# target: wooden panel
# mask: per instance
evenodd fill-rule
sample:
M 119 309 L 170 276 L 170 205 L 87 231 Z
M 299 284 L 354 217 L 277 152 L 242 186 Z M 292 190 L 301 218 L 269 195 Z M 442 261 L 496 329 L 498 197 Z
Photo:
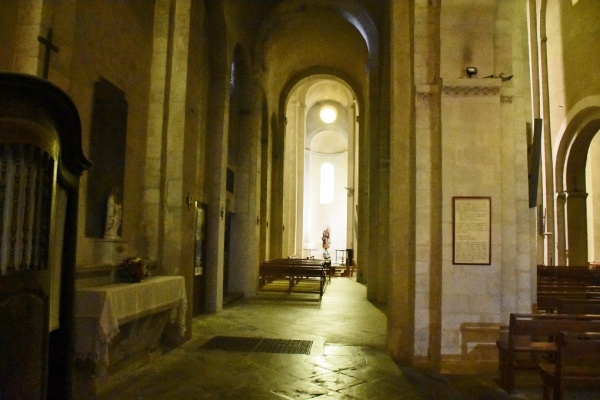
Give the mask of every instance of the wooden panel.
M 8 291 L 0 291 L 0 353 L 0 399 L 46 399 L 46 373 L 48 342 L 48 298 L 40 288 L 28 287 Z

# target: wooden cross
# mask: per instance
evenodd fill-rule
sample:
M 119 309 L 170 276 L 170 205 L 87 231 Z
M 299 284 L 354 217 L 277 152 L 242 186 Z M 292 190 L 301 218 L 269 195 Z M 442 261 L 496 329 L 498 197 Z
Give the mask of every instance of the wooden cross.
M 47 79 L 49 70 L 50 58 L 51 52 L 53 51 L 57 53 L 59 52 L 59 48 L 52 42 L 53 28 L 47 28 L 47 39 L 42 36 L 38 36 L 38 40 L 41 44 L 45 46 L 44 62 L 43 69 L 43 78 Z

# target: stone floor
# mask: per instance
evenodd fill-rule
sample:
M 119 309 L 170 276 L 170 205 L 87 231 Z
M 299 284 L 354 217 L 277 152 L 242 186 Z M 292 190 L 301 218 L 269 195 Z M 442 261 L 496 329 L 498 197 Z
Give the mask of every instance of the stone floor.
M 217 314 L 198 316 L 193 323 L 193 337 L 181 347 L 168 352 L 149 364 L 129 374 L 126 380 L 99 396 L 99 400 L 172 399 L 295 399 L 384 400 L 439 399 L 450 400 L 541 399 L 541 386 L 537 374 L 520 374 L 517 393 L 511 397 L 495 383 L 496 373 L 461 376 L 449 376 L 407 368 L 399 368 L 385 352 L 386 320 L 384 311 L 366 300 L 366 288 L 348 277 L 333 278 L 321 302 L 315 295 L 264 293 L 253 299 L 241 299 Z M 212 350 L 201 349 L 207 341 L 217 335 L 314 341 L 309 354 L 289 354 Z M 600 398 L 600 392 L 596 390 L 577 390 L 568 392 L 567 399 L 586 400 Z

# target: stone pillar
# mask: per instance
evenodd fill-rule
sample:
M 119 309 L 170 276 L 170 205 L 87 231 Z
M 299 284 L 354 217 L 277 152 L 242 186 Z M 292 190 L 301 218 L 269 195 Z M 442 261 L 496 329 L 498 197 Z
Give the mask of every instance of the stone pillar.
M 553 139 L 553 135 L 550 118 L 551 114 L 550 101 L 548 57 L 546 23 L 546 2 L 538 2 L 537 19 L 539 22 L 538 44 L 539 66 L 539 76 L 537 80 L 539 83 L 539 97 L 541 100 L 540 110 L 543 123 L 543 129 L 541 161 L 541 180 L 540 185 L 542 192 L 542 203 L 547 215 L 547 221 L 556 221 L 556 225 L 561 224 L 559 215 L 553 215 L 561 207 L 555 203 L 553 195 L 558 188 L 555 187 L 554 176 L 553 149 L 552 145 Z M 559 236 L 546 235 L 544 249 L 544 263 L 557 265 L 564 263 L 564 253 L 560 249 L 561 245 Z M 558 233 L 558 226 L 555 232 Z
M 586 169 L 586 186 L 589 193 L 588 202 L 588 220 L 589 234 L 588 241 L 589 261 L 600 261 L 600 138 L 596 137 L 591 143 L 590 149 L 588 153 L 588 159 Z
M 39 48 L 38 35 L 43 34 L 43 29 L 40 28 L 42 18 L 43 0 L 22 0 L 20 3 L 19 13 L 17 22 L 18 26 L 16 37 L 14 61 L 14 71 L 34 75 L 38 74 L 39 56 L 40 52 Z
M 194 224 L 193 211 L 188 210 L 186 199 L 189 183 L 184 184 L 185 132 L 188 50 L 190 15 L 190 2 L 186 0 L 177 0 L 171 8 L 171 2 L 167 0 L 158 0 L 155 5 L 155 15 L 153 49 L 153 58 L 151 72 L 150 94 L 144 196 L 144 219 L 148 258 L 157 260 L 160 273 L 167 275 L 178 275 L 191 276 L 193 267 L 193 234 Z M 193 293 L 192 280 L 186 279 L 186 293 Z M 192 307 L 188 307 L 188 324 L 190 323 Z
M 169 0 L 159 0 L 155 2 L 154 25 L 153 52 L 151 71 L 148 116 L 147 138 L 144 193 L 143 192 L 144 210 L 145 240 L 147 247 L 145 251 L 149 259 L 158 259 L 159 247 L 159 234 L 161 191 L 161 180 L 163 145 L 163 125 L 165 121 L 166 75 L 169 28 Z
M 566 221 L 565 225 L 566 231 L 566 257 L 567 265 L 574 266 L 588 265 L 587 232 L 587 193 L 579 192 L 566 192 L 565 211 Z
M 554 203 L 556 208 L 551 214 L 548 209 L 546 220 L 546 230 L 553 230 L 553 235 L 546 235 L 546 241 L 549 245 L 548 252 L 549 256 L 548 265 L 567 265 L 567 259 L 566 254 L 567 248 L 566 217 L 566 192 L 558 192 L 552 202 Z M 555 216 L 554 226 L 548 226 L 548 225 L 552 219 L 550 219 L 550 214 Z M 554 244 L 554 248 L 549 247 L 553 244 Z
M 284 183 L 284 164 L 285 142 L 284 138 L 286 130 L 287 122 L 286 118 L 271 113 L 269 122 L 271 134 L 270 158 L 269 162 L 270 170 L 270 189 L 269 193 L 270 203 L 270 212 L 267 229 L 269 248 L 269 258 L 275 258 L 283 256 L 287 250 L 282 244 L 284 220 L 283 219 L 283 197 L 285 192 Z
M 354 247 L 354 237 L 355 233 L 354 228 L 354 212 L 355 204 L 354 189 L 356 188 L 355 181 L 355 156 L 356 152 L 355 143 L 355 139 L 357 135 L 357 127 L 356 120 L 358 112 L 356 104 L 353 104 L 346 109 L 347 115 L 347 125 L 348 129 L 347 136 L 348 151 L 347 176 L 347 183 L 346 183 L 348 199 L 346 217 L 347 222 L 346 237 L 346 248 L 349 249 Z
M 296 173 L 294 179 L 296 187 L 296 192 L 295 196 L 296 202 L 296 209 L 294 225 L 294 252 L 298 257 L 302 257 L 303 247 L 303 239 L 304 201 L 303 203 L 305 188 L 304 181 L 305 171 L 306 114 L 306 104 L 299 104 L 297 111 L 297 118 L 295 142 Z
M 184 157 L 184 138 L 185 130 L 188 51 L 190 15 L 190 0 L 176 0 L 174 9 L 171 44 L 169 49 L 166 89 L 168 94 L 166 107 L 167 111 L 163 137 L 164 149 L 164 168 L 161 186 L 162 199 L 161 210 L 163 221 L 161 228 L 162 243 L 159 244 L 162 249 L 159 255 L 159 263 L 166 275 L 191 275 L 193 256 L 184 258 L 184 235 L 193 236 L 192 212 L 187 209 L 186 198 L 187 191 L 184 185 L 183 167 Z M 189 182 L 185 186 L 189 187 Z
M 205 195 L 207 203 L 207 230 L 208 234 L 207 243 L 206 294 L 206 312 L 217 312 L 223 310 L 224 257 L 225 219 L 226 211 L 226 180 L 228 156 L 229 128 L 229 103 L 230 70 L 225 69 L 217 72 L 210 84 L 209 97 L 210 101 L 209 106 L 210 111 L 208 115 L 206 141 L 206 160 Z M 221 69 L 229 66 L 220 65 Z
M 297 217 L 300 197 L 298 197 L 299 187 L 303 184 L 303 180 L 298 180 L 300 172 L 298 169 L 300 160 L 303 160 L 303 154 L 298 154 L 298 140 L 304 138 L 304 107 L 296 101 L 288 109 L 286 114 L 287 122 L 285 126 L 284 153 L 284 159 L 283 172 L 284 176 L 283 183 L 283 230 L 282 234 L 283 240 L 283 256 L 300 255 L 296 252 L 302 250 L 296 248 Z M 302 150 L 304 145 L 300 145 Z
M 415 68 L 416 96 L 415 104 L 416 134 L 415 140 L 416 162 L 416 204 L 415 215 L 417 228 L 415 234 L 415 318 L 414 335 L 415 363 L 424 364 L 437 371 L 441 362 L 441 331 L 442 251 L 442 178 L 441 163 L 442 159 L 441 108 L 441 92 L 439 39 L 440 31 L 440 2 L 417 0 L 415 6 L 415 65 L 420 66 Z
M 415 152 L 414 131 L 415 127 L 414 108 L 414 41 L 414 1 L 390 3 L 390 25 L 391 48 L 390 71 L 390 118 L 390 141 L 389 145 L 390 161 L 389 179 L 394 188 L 389 201 L 389 241 L 390 261 L 388 291 L 388 349 L 395 360 L 402 363 L 412 363 L 414 354 L 415 296 L 415 235 L 415 178 L 416 170 L 414 158 Z M 370 220 L 371 227 L 376 221 Z

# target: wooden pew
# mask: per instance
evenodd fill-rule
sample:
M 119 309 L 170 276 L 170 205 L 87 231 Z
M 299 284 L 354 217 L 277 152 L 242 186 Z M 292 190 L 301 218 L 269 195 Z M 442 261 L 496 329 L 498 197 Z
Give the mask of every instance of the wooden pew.
M 600 384 L 600 332 L 560 332 L 556 339 L 557 350 L 554 361 L 544 360 L 540 362 L 538 366 L 544 385 L 543 400 L 563 400 L 567 384 L 572 385 L 584 383 Z
M 600 292 L 591 291 L 541 291 L 537 293 L 537 310 L 542 312 L 551 313 L 555 313 L 558 309 L 558 307 L 562 299 L 578 299 L 582 300 L 587 299 L 600 299 Z
M 561 331 L 600 332 L 600 315 L 543 314 L 531 314 L 511 313 L 509 323 L 508 330 L 501 331 L 500 339 L 496 342 L 499 353 L 500 386 L 510 393 L 515 390 L 515 371 L 525 369 L 537 369 L 537 358 L 541 355 L 555 353 L 557 349 L 554 337 Z
M 581 291 L 596 292 L 600 292 L 600 285 L 591 285 L 580 283 L 560 283 L 562 284 L 555 283 L 552 284 L 538 284 L 537 286 L 538 292 L 551 291 Z
M 332 267 L 331 260 L 326 260 L 311 258 L 292 258 L 294 259 L 289 259 L 293 265 L 319 266 L 322 266 L 325 270 L 329 281 L 331 281 L 331 277 L 335 271 L 335 267 Z
M 578 282 L 593 283 L 595 279 L 593 269 L 588 265 L 569 266 L 561 265 L 538 265 L 537 270 L 538 282 L 545 281 L 573 281 Z
M 265 286 L 269 283 L 277 279 L 285 279 L 288 283 L 287 289 L 288 293 L 294 292 L 307 293 L 319 292 L 320 299 L 323 295 L 327 282 L 327 272 L 329 268 L 324 260 L 314 260 L 311 262 L 298 262 L 299 259 L 273 259 L 275 260 L 261 261 L 259 268 L 259 290 L 268 290 Z M 303 289 L 299 289 L 299 283 L 303 281 L 312 280 L 316 279 L 318 284 L 315 289 L 308 286 Z
M 560 314 L 591 314 L 600 315 L 600 300 L 596 299 L 559 299 L 559 303 L 557 311 Z

